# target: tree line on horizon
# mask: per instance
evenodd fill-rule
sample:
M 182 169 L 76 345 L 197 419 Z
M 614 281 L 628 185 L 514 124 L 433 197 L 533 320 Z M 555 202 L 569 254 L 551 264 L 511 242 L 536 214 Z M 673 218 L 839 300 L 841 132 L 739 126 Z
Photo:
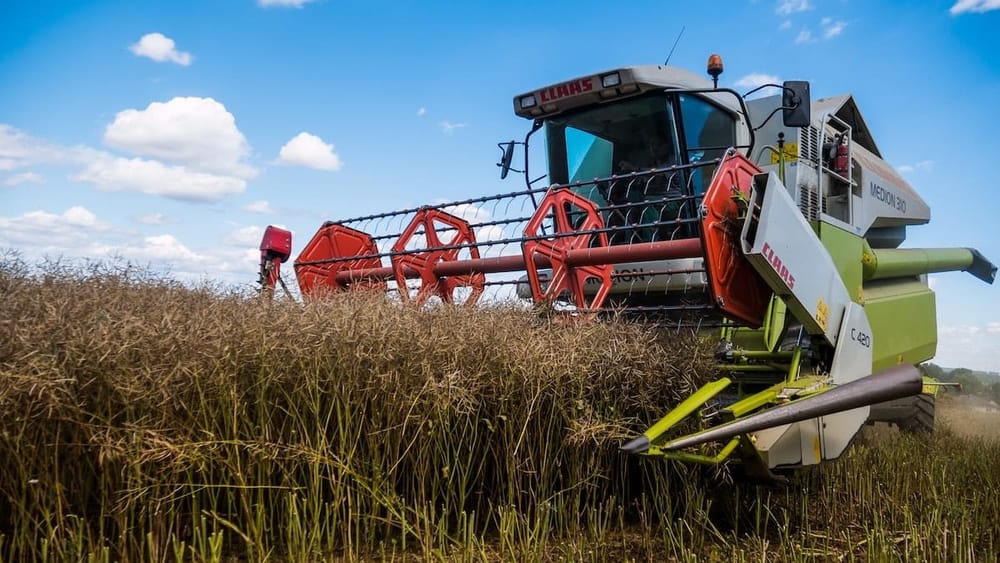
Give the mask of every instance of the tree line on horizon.
M 1000 406 L 1000 373 L 977 370 L 966 368 L 945 368 L 929 362 L 921 365 L 922 373 L 943 382 L 957 383 L 961 386 L 954 392 L 961 394 L 979 396 L 991 400 Z

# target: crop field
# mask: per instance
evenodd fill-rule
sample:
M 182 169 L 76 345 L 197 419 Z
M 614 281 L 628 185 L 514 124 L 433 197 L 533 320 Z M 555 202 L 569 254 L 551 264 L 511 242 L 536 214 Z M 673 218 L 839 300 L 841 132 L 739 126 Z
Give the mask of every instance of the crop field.
M 566 324 L 522 308 L 415 310 L 369 294 L 340 295 L 306 306 L 287 301 L 270 304 L 210 287 L 194 289 L 128 266 L 27 265 L 14 255 L 0 258 L 0 559 L 7 561 L 812 561 L 996 561 L 1000 550 L 1000 416 L 988 409 L 969 416 L 958 400 L 942 400 L 937 432 L 918 437 L 879 427 L 865 433 L 841 460 L 794 476 L 790 486 L 777 488 L 734 483 L 727 472 L 625 456 L 617 448 L 712 375 L 712 340 L 621 322 Z

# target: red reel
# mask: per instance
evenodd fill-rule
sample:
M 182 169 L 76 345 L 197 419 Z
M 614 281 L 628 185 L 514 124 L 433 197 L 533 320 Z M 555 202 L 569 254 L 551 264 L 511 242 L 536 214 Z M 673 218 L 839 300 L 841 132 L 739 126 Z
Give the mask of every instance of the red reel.
M 772 293 L 771 289 L 744 256 L 740 243 L 741 231 L 744 213 L 759 213 L 759 210 L 747 209 L 753 177 L 762 172 L 757 166 L 738 152 L 726 157 L 717 170 L 703 199 L 703 215 L 701 233 L 705 256 L 705 267 L 712 296 L 717 304 L 725 314 L 744 323 L 752 328 L 761 327 Z
M 302 295 L 307 296 L 321 290 L 369 289 L 383 290 L 387 287 L 384 281 L 370 279 L 345 282 L 337 282 L 338 273 L 363 270 L 381 267 L 378 248 L 371 236 L 364 232 L 337 224 L 330 223 L 321 228 L 310 241 L 297 258 L 294 267 Z
M 471 290 L 464 304 L 471 305 L 477 301 L 485 288 L 485 274 L 480 272 L 463 275 L 440 277 L 433 271 L 438 263 L 458 261 L 462 251 L 467 250 L 471 259 L 478 259 L 480 255 L 476 243 L 475 234 L 467 221 L 436 208 L 423 208 L 418 211 L 409 225 L 392 248 L 392 267 L 401 298 L 405 301 L 411 298 L 406 283 L 406 270 L 411 269 L 419 272 L 420 284 L 415 300 L 418 305 L 423 305 L 431 296 L 436 296 L 446 303 L 453 303 L 456 289 L 466 287 Z M 418 236 L 424 236 L 423 250 L 406 253 L 408 243 L 419 242 Z
M 590 200 L 565 188 L 557 188 L 549 191 L 543 199 L 523 232 L 528 239 L 522 243 L 522 251 L 533 297 L 536 302 L 552 302 L 567 293 L 571 301 L 577 308 L 593 312 L 602 306 L 611 288 L 613 266 L 609 264 L 573 267 L 567 263 L 567 255 L 572 250 L 608 247 L 608 239 L 604 222 L 596 205 Z M 536 261 L 536 257 L 546 258 L 551 264 L 552 273 L 544 289 Z M 600 285 L 589 300 L 585 290 L 588 279 L 598 280 Z M 552 225 L 555 232 L 540 234 L 542 224 Z

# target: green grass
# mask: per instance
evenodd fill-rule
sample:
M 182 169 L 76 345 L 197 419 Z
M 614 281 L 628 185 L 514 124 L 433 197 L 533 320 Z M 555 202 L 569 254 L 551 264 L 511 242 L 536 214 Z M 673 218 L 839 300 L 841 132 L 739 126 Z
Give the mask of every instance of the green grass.
M 802 474 L 791 488 L 771 489 L 726 484 L 724 473 L 620 455 L 618 445 L 711 376 L 711 348 L 690 335 L 622 323 L 565 325 L 517 308 L 474 311 L 448 307 L 423 312 L 371 295 L 340 296 L 304 307 L 291 303 L 267 304 L 210 288 L 192 289 L 125 267 L 27 266 L 8 254 L 0 268 L 0 444 L 0 556 L 5 560 L 215 561 L 220 560 L 648 560 L 991 560 L 1000 549 L 999 444 L 943 432 L 923 439 L 906 436 L 857 445 L 839 462 Z

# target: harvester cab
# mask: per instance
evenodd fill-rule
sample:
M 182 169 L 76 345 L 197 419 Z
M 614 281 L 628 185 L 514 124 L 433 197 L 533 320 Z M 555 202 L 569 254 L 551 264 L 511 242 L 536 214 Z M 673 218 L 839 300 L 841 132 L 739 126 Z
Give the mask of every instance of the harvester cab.
M 925 274 L 962 269 L 991 284 L 997 268 L 974 249 L 903 249 L 907 228 L 929 222 L 929 207 L 884 160 L 852 96 L 811 100 L 808 82 L 794 81 L 775 86 L 778 95 L 752 99 L 716 85 L 723 63 L 713 54 L 708 69 L 713 82 L 678 68 L 651 65 L 620 68 L 548 86 L 514 97 L 514 113 L 532 121 L 524 141 L 501 143 L 500 173 L 522 172 L 526 187 L 514 192 L 325 223 L 300 253 L 294 265 L 302 296 L 364 288 L 391 292 L 404 302 L 472 303 L 521 297 L 579 318 L 592 319 L 612 310 L 675 329 L 717 329 L 719 379 L 706 385 L 621 449 L 633 454 L 711 464 L 737 459 L 752 476 L 772 477 L 774 470 L 810 465 L 838 457 L 871 415 L 869 405 L 919 396 L 926 387 L 915 365 L 934 356 L 937 340 L 934 296 Z M 547 171 L 533 180 L 527 156 L 533 135 L 544 136 Z M 279 253 L 262 246 L 262 284 L 272 293 Z M 523 165 L 513 169 L 516 149 L 523 151 Z

